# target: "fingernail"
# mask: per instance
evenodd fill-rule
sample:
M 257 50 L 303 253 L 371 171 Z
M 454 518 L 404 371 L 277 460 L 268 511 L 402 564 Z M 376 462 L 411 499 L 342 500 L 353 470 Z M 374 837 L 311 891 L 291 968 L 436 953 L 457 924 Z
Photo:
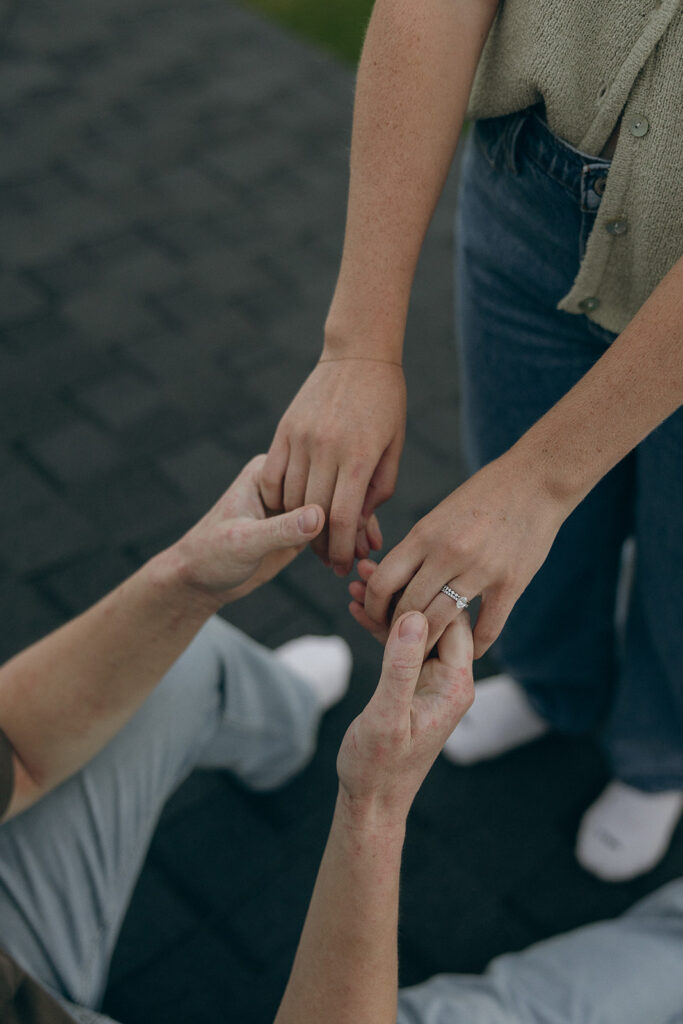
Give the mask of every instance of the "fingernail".
M 300 532 L 305 533 L 313 532 L 317 528 L 319 520 L 319 513 L 317 509 L 313 508 L 308 508 L 299 516 L 297 521 Z
M 411 613 L 401 621 L 399 629 L 399 638 L 404 641 L 411 642 L 415 642 L 421 640 L 424 632 L 424 617 L 419 613 Z
M 349 570 L 344 565 L 338 564 L 333 565 L 333 570 L 336 576 L 343 578 L 347 575 Z

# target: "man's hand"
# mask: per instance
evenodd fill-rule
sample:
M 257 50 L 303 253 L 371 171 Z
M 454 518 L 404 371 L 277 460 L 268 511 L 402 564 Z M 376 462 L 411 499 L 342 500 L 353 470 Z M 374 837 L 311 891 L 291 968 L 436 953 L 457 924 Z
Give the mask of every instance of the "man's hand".
M 398 620 L 387 639 L 382 672 L 376 691 L 365 709 L 351 724 L 342 743 L 337 762 L 341 800 L 351 816 L 367 822 L 369 816 L 381 827 L 402 826 L 416 793 L 447 738 L 472 704 L 474 697 L 472 673 L 472 634 L 467 617 L 459 617 L 445 629 L 438 646 L 438 657 L 424 661 L 428 632 L 426 619 L 420 613 L 409 613 Z
M 194 588 L 222 604 L 236 600 L 271 579 L 295 557 L 320 531 L 324 523 L 324 514 L 319 506 L 310 504 L 270 518 L 260 496 L 259 482 L 266 455 L 260 455 L 251 460 L 222 497 L 198 523 L 175 544 L 171 552 L 180 562 L 184 579 Z
M 474 657 L 481 657 L 499 635 L 514 604 L 543 563 L 570 507 L 552 496 L 529 475 L 521 473 L 511 452 L 481 469 L 417 523 L 404 540 L 385 557 L 374 572 L 364 566 L 365 583 L 358 583 L 352 594 L 356 604 L 350 608 L 354 617 L 381 639 L 382 629 L 391 618 L 391 602 L 399 594 L 393 619 L 412 609 L 424 612 L 429 622 L 428 650 L 460 612 L 454 600 L 439 592 L 445 583 L 469 599 L 481 594 L 482 602 L 474 633 Z M 363 615 L 357 605 L 364 599 Z
M 307 379 L 280 421 L 261 474 L 261 490 L 266 507 L 271 510 L 290 510 L 312 503 L 323 507 L 328 523 L 313 546 L 317 554 L 341 576 L 351 571 L 354 556 L 363 557 L 381 545 L 381 535 L 371 513 L 393 493 L 405 434 L 406 394 L 403 370 L 397 363 L 361 358 L 330 360 L 323 358 Z

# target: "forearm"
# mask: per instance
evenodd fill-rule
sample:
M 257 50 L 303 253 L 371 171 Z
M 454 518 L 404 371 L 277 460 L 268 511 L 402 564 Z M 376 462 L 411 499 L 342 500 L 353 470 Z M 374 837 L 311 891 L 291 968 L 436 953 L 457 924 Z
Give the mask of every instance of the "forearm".
M 540 481 L 545 488 L 571 511 L 603 476 L 683 403 L 683 257 L 673 267 L 627 327 L 588 373 L 520 439 L 510 452 L 522 473 Z
M 326 327 L 326 354 L 372 353 L 389 358 L 400 355 L 410 290 L 422 242 L 443 185 L 462 126 L 475 69 L 497 6 L 497 0 L 427 0 L 418 4 L 407 0 L 377 0 L 371 19 L 358 72 L 353 129 L 346 233 L 339 276 Z
M 15 794 L 8 814 L 15 814 L 76 771 L 109 741 L 135 712 L 213 611 L 207 598 L 183 584 L 172 554 L 159 555 L 88 611 L 13 658 L 0 669 L 0 725 L 15 751 Z
M 375 818 L 352 816 L 339 797 L 330 834 L 319 872 L 292 972 L 275 1024 L 395 1024 L 398 982 L 397 963 L 397 931 L 400 864 L 405 822 L 385 824 Z

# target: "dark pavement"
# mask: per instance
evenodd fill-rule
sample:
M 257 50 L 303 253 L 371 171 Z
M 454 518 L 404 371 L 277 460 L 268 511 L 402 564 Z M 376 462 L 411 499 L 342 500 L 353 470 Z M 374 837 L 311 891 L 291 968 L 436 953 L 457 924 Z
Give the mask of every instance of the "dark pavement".
M 352 98 L 352 72 L 226 0 L 27 0 L 0 8 L 0 449 L 0 656 L 7 657 L 99 596 L 181 531 L 218 496 L 249 456 L 267 447 L 279 416 L 317 356 L 342 238 Z M 262 1024 L 272 1019 L 290 965 L 330 819 L 335 790 L 334 760 L 344 729 L 374 689 L 381 653 L 348 617 L 346 587 L 306 554 L 278 580 L 229 610 L 229 619 L 269 646 L 305 632 L 340 632 L 357 653 L 351 695 L 324 720 L 318 755 L 301 777 L 279 793 L 255 796 L 218 773 L 194 774 L 175 796 L 163 816 L 116 952 L 104 1009 L 125 1024 L 213 1024 L 217 1021 Z M 492 955 L 615 912 L 681 871 L 683 831 L 661 868 L 636 884 L 607 886 L 585 875 L 573 861 L 573 838 L 580 814 L 605 783 L 605 766 L 592 742 L 549 738 L 496 763 L 466 770 L 438 762 L 415 803 L 406 847 L 401 934 L 402 981 L 409 984 L 440 970 L 479 971 Z M 452 341 L 450 272 L 452 181 L 432 225 L 416 284 L 407 344 L 410 418 L 398 492 L 382 516 L 388 546 L 464 477 L 458 450 L 456 361 Z

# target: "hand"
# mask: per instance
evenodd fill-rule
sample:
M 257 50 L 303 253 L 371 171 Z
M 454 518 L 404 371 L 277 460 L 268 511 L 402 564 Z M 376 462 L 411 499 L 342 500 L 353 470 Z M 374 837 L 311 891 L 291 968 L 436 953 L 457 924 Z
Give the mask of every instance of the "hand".
M 309 505 L 269 518 L 260 495 L 259 482 L 266 455 L 260 455 L 251 460 L 218 502 L 172 549 L 181 566 L 184 579 L 193 587 L 216 599 L 219 606 L 243 596 L 269 580 L 290 562 L 321 531 L 325 517 L 319 506 Z
M 365 603 L 367 591 L 367 583 L 378 567 L 376 563 L 367 558 L 359 561 L 356 566 L 360 579 L 351 581 L 348 588 L 351 599 L 348 608 L 353 618 L 381 644 L 385 644 L 390 631 L 389 622 L 378 623 L 369 617 L 365 609 Z
M 261 475 L 261 489 L 266 508 L 290 510 L 309 503 L 321 505 L 329 523 L 313 545 L 315 552 L 341 576 L 352 569 L 354 554 L 363 557 L 381 545 L 381 537 L 375 523 L 368 523 L 373 511 L 393 493 L 405 434 L 406 394 L 402 368 L 398 364 L 367 359 L 344 359 L 336 361 L 321 361 L 307 379 L 280 421 Z
M 428 630 L 425 618 L 420 613 L 410 613 L 401 617 L 393 627 L 387 641 L 381 677 L 374 695 L 364 710 L 351 724 L 342 742 L 337 761 L 341 798 L 352 817 L 367 820 L 368 814 L 384 825 L 401 825 L 424 779 L 446 740 L 473 702 L 474 690 L 472 675 L 472 635 L 467 617 L 459 617 L 445 630 L 438 646 L 438 657 L 424 661 Z
M 476 473 L 416 524 L 404 540 L 385 557 L 367 581 L 364 610 L 377 629 L 388 621 L 392 596 L 400 594 L 393 618 L 413 609 L 424 612 L 429 622 L 428 649 L 459 613 L 456 602 L 439 591 L 445 583 L 470 600 L 479 594 L 483 598 L 474 633 L 474 657 L 481 657 L 499 635 L 516 601 L 545 560 L 556 534 L 570 510 L 536 483 L 527 473 L 521 473 L 513 455 L 509 452 Z

